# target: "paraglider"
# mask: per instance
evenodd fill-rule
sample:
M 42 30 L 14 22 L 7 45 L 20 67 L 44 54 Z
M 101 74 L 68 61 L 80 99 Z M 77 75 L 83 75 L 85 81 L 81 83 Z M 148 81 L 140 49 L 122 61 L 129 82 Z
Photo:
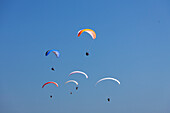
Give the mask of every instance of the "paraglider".
M 48 84 L 55 84 L 58 88 L 58 84 L 56 82 L 50 81 L 51 82 L 46 82 L 42 87 L 43 89 L 45 85 L 46 86 Z M 52 95 L 50 95 L 50 98 L 52 98 Z
M 77 35 L 78 35 L 79 38 L 80 36 L 83 32 L 84 32 L 88 33 L 88 35 L 89 33 L 93 40 L 96 38 L 96 33 L 91 29 L 81 29 L 83 30 L 79 30 Z M 89 56 L 89 54 L 90 53 L 86 52 L 86 56 Z M 88 51 L 90 48 L 89 46 L 89 48 Z
M 42 86 L 43 89 L 45 85 L 50 84 L 51 84 L 51 83 L 56 85 L 58 88 L 58 84 L 55 82 L 51 81 L 46 83 Z
M 54 53 L 57 58 L 59 58 L 60 54 L 59 51 L 58 51 L 54 49 L 46 51 L 45 56 L 48 56 L 51 52 Z M 52 67 L 51 70 L 54 71 L 56 70 Z M 53 62 L 53 61 L 52 60 L 52 62 Z
M 71 82 L 76 84 L 77 86 L 78 84 L 78 82 L 74 80 L 70 80 L 66 82 L 65 83 L 65 84 L 70 83 L 71 83 Z M 69 93 L 72 94 L 72 92 Z
M 59 51 L 58 51 L 54 49 L 51 50 L 48 50 L 45 54 L 45 56 L 47 56 L 52 52 L 56 55 L 57 59 L 60 55 Z
M 69 80 L 69 81 L 65 82 L 65 84 L 72 82 L 75 83 L 76 85 L 78 85 L 78 82 L 74 80 Z M 72 92 L 69 93 L 72 94 Z M 77 87 L 76 87 L 77 88 Z M 76 90 L 77 90 L 77 89 Z
M 96 86 L 99 82 L 106 80 L 111 80 L 116 81 L 119 85 L 120 83 L 121 82 L 117 80 L 117 79 L 109 77 L 105 77 L 107 78 L 103 78 L 96 82 Z M 107 101 L 110 102 L 110 98 L 107 98 Z
M 74 71 L 70 73 L 69 76 L 73 74 L 79 73 L 82 74 L 87 78 L 88 78 L 88 75 L 85 73 L 81 71 Z

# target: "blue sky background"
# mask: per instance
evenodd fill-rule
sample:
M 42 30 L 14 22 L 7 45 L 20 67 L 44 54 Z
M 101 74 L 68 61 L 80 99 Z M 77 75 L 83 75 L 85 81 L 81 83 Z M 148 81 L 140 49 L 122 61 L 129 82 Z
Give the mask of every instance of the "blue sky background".
M 0 49 L 1 53 L 0 60 L 0 113 L 81 113 L 169 113 L 170 111 L 170 47 L 170 1 L 166 0 L 120 0 L 88 0 L 84 1 L 76 0 L 24 0 L 0 0 Z M 77 32 L 83 28 L 91 28 L 96 32 L 97 36 L 91 47 L 89 57 L 85 56 L 85 52 L 92 41 L 91 37 L 87 33 L 82 34 L 80 38 L 77 37 Z M 104 77 L 115 77 L 122 83 L 119 86 L 116 82 L 108 81 L 102 82 L 95 88 L 95 82 Z M 47 57 L 43 56 L 48 49 L 55 49 L 59 50 L 61 55 L 58 59 L 51 54 Z M 85 77 L 80 75 L 76 75 L 68 77 L 68 74 L 75 70 L 81 70 L 85 72 L 89 75 L 89 79 L 85 79 Z M 79 91 L 72 90 L 75 85 L 71 84 L 63 85 L 68 79 L 76 79 L 79 83 Z M 48 85 L 42 89 L 42 86 L 46 81 L 55 81 L 59 84 L 58 88 L 53 85 Z M 56 71 L 54 72 L 50 70 L 51 65 L 55 67 Z M 111 102 L 107 102 L 107 97 L 111 97 Z M 68 94 L 70 90 L 74 91 L 72 95 Z M 54 95 L 52 99 L 49 98 L 50 95 Z

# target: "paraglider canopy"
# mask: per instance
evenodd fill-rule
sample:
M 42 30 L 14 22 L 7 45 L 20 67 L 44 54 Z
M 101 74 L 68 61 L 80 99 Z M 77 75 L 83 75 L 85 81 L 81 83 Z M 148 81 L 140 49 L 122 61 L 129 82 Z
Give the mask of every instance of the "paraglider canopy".
M 45 56 L 47 56 L 52 52 L 56 55 L 57 59 L 60 55 L 59 51 L 58 51 L 54 49 L 51 50 L 48 50 L 45 54 Z
M 77 86 L 78 84 L 78 82 L 74 80 L 70 80 L 64 83 L 66 84 L 70 82 L 72 82 L 76 84 Z
M 96 37 L 96 33 L 91 29 L 83 29 L 79 31 L 78 32 L 78 37 L 84 32 L 86 32 L 91 35 L 92 39 L 95 39 Z
M 83 74 L 87 79 L 88 77 L 89 76 L 85 73 L 81 71 L 74 71 L 70 73 L 69 76 L 76 73 Z
M 103 78 L 98 81 L 97 81 L 96 85 L 100 82 L 106 80 L 111 80 L 116 81 L 120 86 L 120 81 L 114 78 L 108 77 L 104 78 Z
M 43 89 L 45 85 L 50 84 L 55 84 L 58 88 L 58 84 L 56 82 L 50 81 L 51 82 L 46 82 L 42 87 Z

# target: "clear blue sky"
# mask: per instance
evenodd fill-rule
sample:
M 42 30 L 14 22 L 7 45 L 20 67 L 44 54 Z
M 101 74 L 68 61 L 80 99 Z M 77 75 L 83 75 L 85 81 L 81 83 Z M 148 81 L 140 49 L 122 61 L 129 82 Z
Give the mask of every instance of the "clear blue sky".
M 170 111 L 170 32 L 170 1 L 166 0 L 144 0 L 140 1 L 134 0 L 88 0 L 84 1 L 76 0 L 7 0 L 1 0 L 0 3 L 0 89 L 0 112 L 3 113 L 89 113 L 169 113 Z M 90 51 L 90 55 L 86 58 L 85 53 L 91 40 L 89 35 L 85 33 L 78 39 L 77 32 L 83 28 L 90 28 L 96 31 L 97 37 L 94 41 Z M 79 90 L 70 95 L 69 92 L 76 85 L 70 84 L 64 87 L 64 82 L 70 79 L 76 79 L 79 83 Z M 120 80 L 121 84 L 119 85 L 114 82 L 106 81 L 101 83 L 95 88 L 95 83 L 102 77 L 114 77 Z M 68 73 L 75 70 L 81 70 L 85 72 L 89 75 L 89 79 L 85 79 L 85 77 L 78 75 L 68 77 Z M 61 56 L 57 59 L 51 54 L 47 57 L 43 56 L 48 49 L 56 49 L 60 51 Z M 55 81 L 59 84 L 58 88 L 53 85 L 49 85 L 42 89 L 41 87 L 46 81 Z M 56 71 L 54 72 L 50 70 L 51 65 L 55 67 Z M 109 97 L 111 98 L 110 104 L 105 100 Z M 54 95 L 52 99 L 49 98 L 50 95 Z

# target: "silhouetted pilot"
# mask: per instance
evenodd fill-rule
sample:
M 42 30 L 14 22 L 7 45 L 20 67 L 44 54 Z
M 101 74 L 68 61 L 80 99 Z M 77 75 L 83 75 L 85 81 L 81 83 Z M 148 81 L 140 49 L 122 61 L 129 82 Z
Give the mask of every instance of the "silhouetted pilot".
M 52 66 L 51 70 L 55 71 L 55 70 Z
M 90 55 L 88 54 L 90 53 L 86 52 L 86 56 Z
M 76 90 L 78 90 L 78 87 L 76 87 Z

